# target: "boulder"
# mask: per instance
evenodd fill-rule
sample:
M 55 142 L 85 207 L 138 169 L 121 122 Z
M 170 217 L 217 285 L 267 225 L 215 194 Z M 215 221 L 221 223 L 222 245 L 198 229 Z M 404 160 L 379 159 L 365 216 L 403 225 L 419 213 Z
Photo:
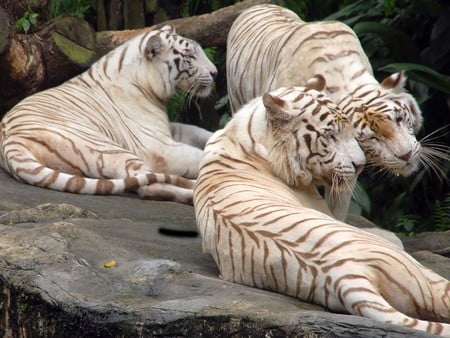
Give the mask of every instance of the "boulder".
M 195 219 L 192 207 L 170 202 L 143 201 L 133 195 L 113 196 L 92 196 L 63 193 L 38 188 L 17 182 L 0 170 L 0 337 L 149 337 L 153 336 L 230 337 L 432 337 L 425 333 L 350 315 L 331 313 L 319 306 L 302 302 L 294 298 L 221 280 L 213 259 L 201 251 L 201 239 L 195 235 Z M 425 248 L 420 248 L 417 258 L 433 269 L 447 269 L 445 265 L 434 265 L 438 260 L 423 256 Z M 447 262 L 448 258 L 431 252 Z

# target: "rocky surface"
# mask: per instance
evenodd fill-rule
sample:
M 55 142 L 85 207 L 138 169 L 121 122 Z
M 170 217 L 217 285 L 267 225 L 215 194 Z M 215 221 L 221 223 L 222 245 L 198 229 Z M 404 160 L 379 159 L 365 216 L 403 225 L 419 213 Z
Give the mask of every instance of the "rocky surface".
M 304 303 L 296 299 L 278 294 L 222 281 L 211 257 L 202 253 L 200 237 L 195 236 L 195 219 L 192 207 L 173 203 L 144 201 L 132 196 L 90 196 L 61 193 L 42 189 L 16 182 L 1 170 L 0 175 L 0 337 L 7 337 L 201 337 L 430 337 L 424 333 L 349 315 L 329 313 L 319 306 Z M 450 279 L 450 261 L 449 254 L 450 232 L 438 234 L 426 234 L 404 240 L 405 248 L 426 265 Z M 167 236 L 181 233 L 187 236 Z

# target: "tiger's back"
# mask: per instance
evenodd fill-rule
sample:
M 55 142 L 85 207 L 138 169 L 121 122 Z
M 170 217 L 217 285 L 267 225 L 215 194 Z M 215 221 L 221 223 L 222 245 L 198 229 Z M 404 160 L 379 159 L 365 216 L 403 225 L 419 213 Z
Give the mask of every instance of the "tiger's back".
M 450 316 L 450 282 L 422 266 L 408 254 L 388 241 L 336 220 L 317 207 L 323 204 L 314 193 L 314 182 L 298 187 L 287 184 L 282 170 L 277 169 L 277 162 L 288 163 L 287 159 L 269 157 L 275 154 L 285 153 L 287 157 L 294 156 L 299 163 L 307 163 L 313 152 L 289 154 L 290 151 L 265 147 L 260 144 L 279 145 L 286 142 L 279 138 L 278 122 L 261 118 L 253 100 L 238 112 L 223 130 L 216 132 L 207 144 L 194 194 L 194 204 L 198 227 L 202 236 L 203 248 L 212 255 L 224 279 L 251 286 L 275 291 L 293 296 L 305 301 L 317 303 L 337 312 L 345 312 L 381 321 L 405 326 L 445 336 L 450 336 Z M 310 128 L 299 131 L 294 128 L 300 148 L 308 144 Z M 314 123 L 305 117 L 301 122 L 318 128 L 318 120 Z M 312 109 L 313 104 L 305 100 L 305 108 Z M 287 129 L 280 123 L 279 128 Z
M 323 73 L 323 66 L 319 63 L 337 59 L 342 65 L 337 64 L 332 66 L 345 69 L 347 78 L 353 77 L 352 70 L 355 74 L 361 72 L 372 73 L 372 68 L 354 32 L 346 25 L 337 21 L 330 21 L 307 23 L 301 20 L 296 14 L 289 10 L 278 6 L 268 5 L 251 7 L 237 18 L 230 29 L 227 42 L 227 86 L 232 111 L 236 112 L 242 105 L 265 92 L 284 86 L 296 86 L 303 85 L 314 75 L 321 74 L 326 78 L 328 93 L 333 94 L 337 91 L 345 92 L 343 79 L 336 78 Z M 370 76 L 363 80 L 372 83 L 378 83 Z
M 192 95 L 206 96 L 210 94 L 216 69 L 196 42 L 177 35 L 172 26 L 166 25 L 158 29 L 144 33 L 132 39 L 104 56 L 83 73 L 56 87 L 29 96 L 15 106 L 4 116 L 0 125 L 0 165 L 18 180 L 42 187 L 69 192 L 91 194 L 115 194 L 127 191 L 136 191 L 143 197 L 153 199 L 166 199 L 189 203 L 192 199 L 193 178 L 197 177 L 199 161 L 203 153 L 202 149 L 211 133 L 198 127 L 178 124 L 170 124 L 165 109 L 165 103 L 177 90 L 187 90 Z

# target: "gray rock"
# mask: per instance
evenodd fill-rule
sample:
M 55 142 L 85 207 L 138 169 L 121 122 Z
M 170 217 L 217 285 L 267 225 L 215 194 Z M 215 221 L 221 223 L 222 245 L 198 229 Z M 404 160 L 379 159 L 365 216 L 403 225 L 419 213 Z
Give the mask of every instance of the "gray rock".
M 432 337 L 424 333 L 355 316 L 330 313 L 319 306 L 308 304 L 287 296 L 223 281 L 218 276 L 218 271 L 211 257 L 201 252 L 201 238 L 191 236 L 196 227 L 193 209 L 188 206 L 167 202 L 144 201 L 132 196 L 86 196 L 49 191 L 16 182 L 0 171 L 0 214 L 3 225 L 0 225 L 0 337 L 148 337 L 152 336 L 191 337 Z M 160 228 L 174 229 L 178 232 L 188 231 L 189 237 L 162 236 Z M 423 264 L 434 264 L 426 259 Z
M 413 237 L 405 237 L 403 240 L 406 249 L 410 252 L 420 251 L 427 250 L 440 255 L 450 258 L 450 231 L 446 231 L 444 232 L 427 232 L 421 233 Z
M 88 210 L 73 206 L 65 203 L 57 204 L 45 203 L 29 209 L 14 210 L 6 213 L 0 216 L 0 224 L 12 225 L 16 223 L 20 223 L 31 222 L 35 223 L 56 220 L 61 220 L 73 218 L 97 218 L 96 214 Z

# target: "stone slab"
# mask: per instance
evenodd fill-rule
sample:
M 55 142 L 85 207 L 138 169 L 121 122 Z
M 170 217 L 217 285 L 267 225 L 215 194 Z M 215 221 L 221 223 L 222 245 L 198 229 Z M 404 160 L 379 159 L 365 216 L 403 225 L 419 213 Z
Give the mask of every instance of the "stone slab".
M 17 182 L 1 171 L 0 176 L 0 265 L 0 336 L 7 337 L 286 337 L 432 337 L 424 333 L 355 316 L 330 313 L 319 306 L 308 304 L 287 296 L 223 281 L 211 257 L 202 253 L 200 237 L 195 236 L 195 219 L 192 207 L 170 202 L 143 201 L 133 195 L 121 196 L 90 196 L 61 193 L 34 187 Z M 175 230 L 171 233 L 185 232 L 186 236 L 168 236 L 161 229 Z

